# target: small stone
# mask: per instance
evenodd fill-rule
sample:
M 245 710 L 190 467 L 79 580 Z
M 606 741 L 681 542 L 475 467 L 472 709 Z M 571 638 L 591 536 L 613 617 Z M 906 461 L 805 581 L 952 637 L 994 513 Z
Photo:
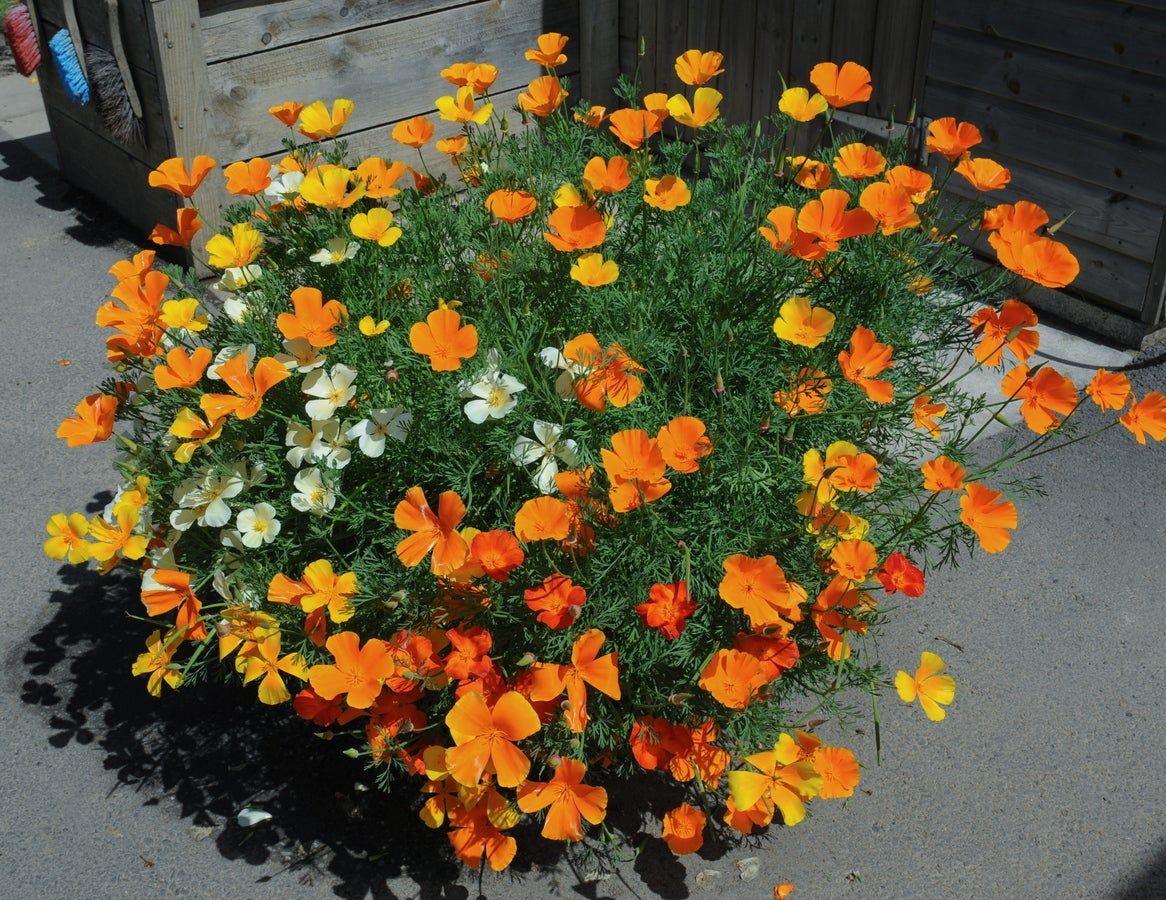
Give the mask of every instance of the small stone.
M 196 826 L 198 825 L 190 827 L 190 834 L 195 841 L 202 841 L 214 833 L 214 828 L 210 826 Z
M 736 864 L 739 871 L 740 879 L 744 881 L 752 880 L 758 877 L 760 870 L 759 858 L 755 857 L 738 860 Z
M 703 889 L 712 889 L 723 875 L 719 870 L 711 869 L 704 869 L 696 875 L 694 880 L 697 887 Z

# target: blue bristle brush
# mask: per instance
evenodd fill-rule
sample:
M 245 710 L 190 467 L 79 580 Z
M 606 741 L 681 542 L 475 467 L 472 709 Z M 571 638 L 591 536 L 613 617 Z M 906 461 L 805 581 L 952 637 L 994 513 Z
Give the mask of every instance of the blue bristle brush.
M 85 61 L 80 52 L 82 42 L 77 22 L 73 0 L 64 0 L 63 7 L 68 28 L 58 31 L 47 43 L 54 60 L 63 85 L 70 98 L 83 107 L 90 99 L 90 92 Z

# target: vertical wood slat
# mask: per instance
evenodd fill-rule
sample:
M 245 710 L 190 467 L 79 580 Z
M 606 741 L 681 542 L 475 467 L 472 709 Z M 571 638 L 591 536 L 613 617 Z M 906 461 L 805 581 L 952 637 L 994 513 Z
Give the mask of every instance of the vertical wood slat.
M 719 33 L 721 46 L 717 48 L 725 55 L 724 74 L 718 76 L 717 87 L 724 95 L 720 112 L 728 124 L 739 124 L 751 118 L 754 83 L 755 38 L 757 11 L 757 0 L 725 0 L 720 9 Z M 769 0 L 759 0 L 764 4 Z
M 899 123 L 906 119 L 914 98 L 913 93 L 916 82 L 917 44 L 924 0 L 883 0 L 879 5 L 879 26 L 876 31 L 871 64 L 872 80 L 877 86 L 868 105 L 870 116 L 883 118 L 893 114 Z
M 615 99 L 612 91 L 619 73 L 619 0 L 579 0 L 581 88 L 582 96 L 592 103 L 610 107 Z
M 755 120 L 761 120 L 776 112 L 782 89 L 782 79 L 789 87 L 792 83 L 790 71 L 790 62 L 793 39 L 793 8 L 791 4 L 775 4 L 761 1 L 757 8 L 756 23 L 755 50 L 753 62 L 753 87 L 750 111 L 750 117 Z
M 173 154 L 188 159 L 211 150 L 207 113 L 209 92 L 198 0 L 156 0 L 150 7 L 160 90 L 168 113 L 168 123 Z M 223 224 L 223 213 L 228 197 L 222 177 L 214 172 L 198 191 L 196 204 L 204 224 L 192 245 L 193 260 L 200 275 L 210 274 L 204 263 L 206 242 Z
M 638 0 L 639 12 L 638 33 L 636 37 L 637 55 L 641 40 L 645 46 L 645 55 L 641 57 L 637 56 L 638 62 L 639 84 L 642 93 L 654 90 L 657 82 L 655 45 L 658 40 L 657 25 L 657 7 L 663 4 L 664 0 Z
M 645 91 L 661 92 L 671 95 L 680 91 L 684 86 L 676 74 L 674 68 L 675 58 L 688 47 L 682 46 L 687 40 L 688 6 L 683 0 L 667 0 L 657 4 L 657 25 L 655 46 L 648 44 L 648 52 L 655 55 L 655 81 L 645 84 Z
M 869 69 L 876 80 L 882 77 L 873 70 L 873 55 L 875 36 L 880 24 L 878 17 L 879 3 L 874 0 L 835 0 L 835 6 L 829 59 L 839 64 L 848 61 L 854 61 Z M 869 103 L 860 103 L 847 108 L 850 112 L 869 115 Z

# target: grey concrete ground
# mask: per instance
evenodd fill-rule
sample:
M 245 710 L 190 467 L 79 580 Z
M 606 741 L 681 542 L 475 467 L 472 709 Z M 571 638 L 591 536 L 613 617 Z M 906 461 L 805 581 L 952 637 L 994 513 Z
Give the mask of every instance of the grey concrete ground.
M 352 789 L 362 773 L 284 714 L 259 714 L 252 697 L 221 689 L 192 690 L 154 702 L 128 671 L 142 636 L 124 614 L 131 606 L 127 585 L 58 566 L 40 556 L 41 526 L 49 513 L 80 508 L 113 486 L 107 447 L 69 450 L 51 436 L 56 424 L 102 375 L 102 339 L 92 315 L 108 288 L 107 266 L 131 250 L 114 219 L 71 191 L 34 151 L 46 149 L 26 83 L 3 79 L 0 88 L 0 478 L 0 680 L 0 898 L 477 897 L 479 883 L 450 862 L 441 838 L 427 833 L 397 799 Z M 862 791 L 847 803 L 817 802 L 807 822 L 730 853 L 715 846 L 678 863 L 652 839 L 614 875 L 591 881 L 589 867 L 529 853 L 527 841 L 515 871 L 481 882 L 486 897 L 768 897 L 776 881 L 795 881 L 797 898 L 1129 898 L 1166 896 L 1166 768 L 1163 733 L 1166 462 L 1164 448 L 1140 449 L 1122 430 L 1041 460 L 1049 497 L 1021 502 L 1022 527 L 1011 549 L 932 578 L 926 598 L 904 604 L 880 646 L 890 668 L 912 666 L 922 648 L 942 653 L 960 683 L 948 720 L 937 725 L 889 695 L 882 700 L 883 763 L 875 765 L 872 734 L 847 736 L 865 764 Z M 237 810 L 250 802 L 274 813 L 273 822 L 246 833 L 231 823 Z M 1137 391 L 1166 388 L 1166 368 L 1155 364 L 1132 372 Z M 760 874 L 742 880 L 754 857 Z M 1073 350 L 1088 359 L 1088 343 Z

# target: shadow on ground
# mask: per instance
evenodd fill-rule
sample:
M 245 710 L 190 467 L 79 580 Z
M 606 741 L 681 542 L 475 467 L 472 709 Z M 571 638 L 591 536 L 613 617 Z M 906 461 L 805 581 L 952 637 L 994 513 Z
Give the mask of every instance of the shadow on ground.
M 380 791 L 363 765 L 340 754 L 347 743 L 314 738 L 315 727 L 292 714 L 289 707 L 265 708 L 250 690 L 230 683 L 203 683 L 152 698 L 129 670 L 151 628 L 129 615 L 138 613 L 137 584 L 128 574 L 102 577 L 87 568 L 67 566 L 60 570 L 61 587 L 49 597 L 54 616 L 26 642 L 22 701 L 44 710 L 50 746 L 82 745 L 102 754 L 104 767 L 116 775 L 113 791 L 134 791 L 146 807 L 174 802 L 193 840 L 214 840 L 224 858 L 264 867 L 259 883 L 287 878 L 328 887 L 344 898 L 396 897 L 389 884 L 407 878 L 410 895 L 426 898 L 470 898 L 471 890 L 457 883 L 466 872 L 450 851 L 443 834 L 431 832 L 418 820 L 416 783 L 403 783 L 395 795 Z M 645 807 L 655 820 L 682 800 L 674 785 L 656 784 L 646 797 L 643 782 L 612 788 L 607 824 L 636 852 L 633 869 L 651 892 L 666 898 L 687 898 L 686 870 L 657 838 L 650 838 L 640 811 Z M 488 872 L 473 894 L 503 896 L 511 879 L 533 879 L 554 869 L 556 885 L 592 899 L 602 896 L 602 888 L 592 880 L 605 868 L 599 859 L 538 838 L 531 826 L 512 831 L 521 846 L 513 867 L 500 877 Z M 273 814 L 271 820 L 248 830 L 236 825 L 237 811 L 250 804 Z M 732 848 L 718 837 L 707 841 L 699 856 L 714 861 Z M 635 797 L 636 803 L 621 805 L 620 797 Z

